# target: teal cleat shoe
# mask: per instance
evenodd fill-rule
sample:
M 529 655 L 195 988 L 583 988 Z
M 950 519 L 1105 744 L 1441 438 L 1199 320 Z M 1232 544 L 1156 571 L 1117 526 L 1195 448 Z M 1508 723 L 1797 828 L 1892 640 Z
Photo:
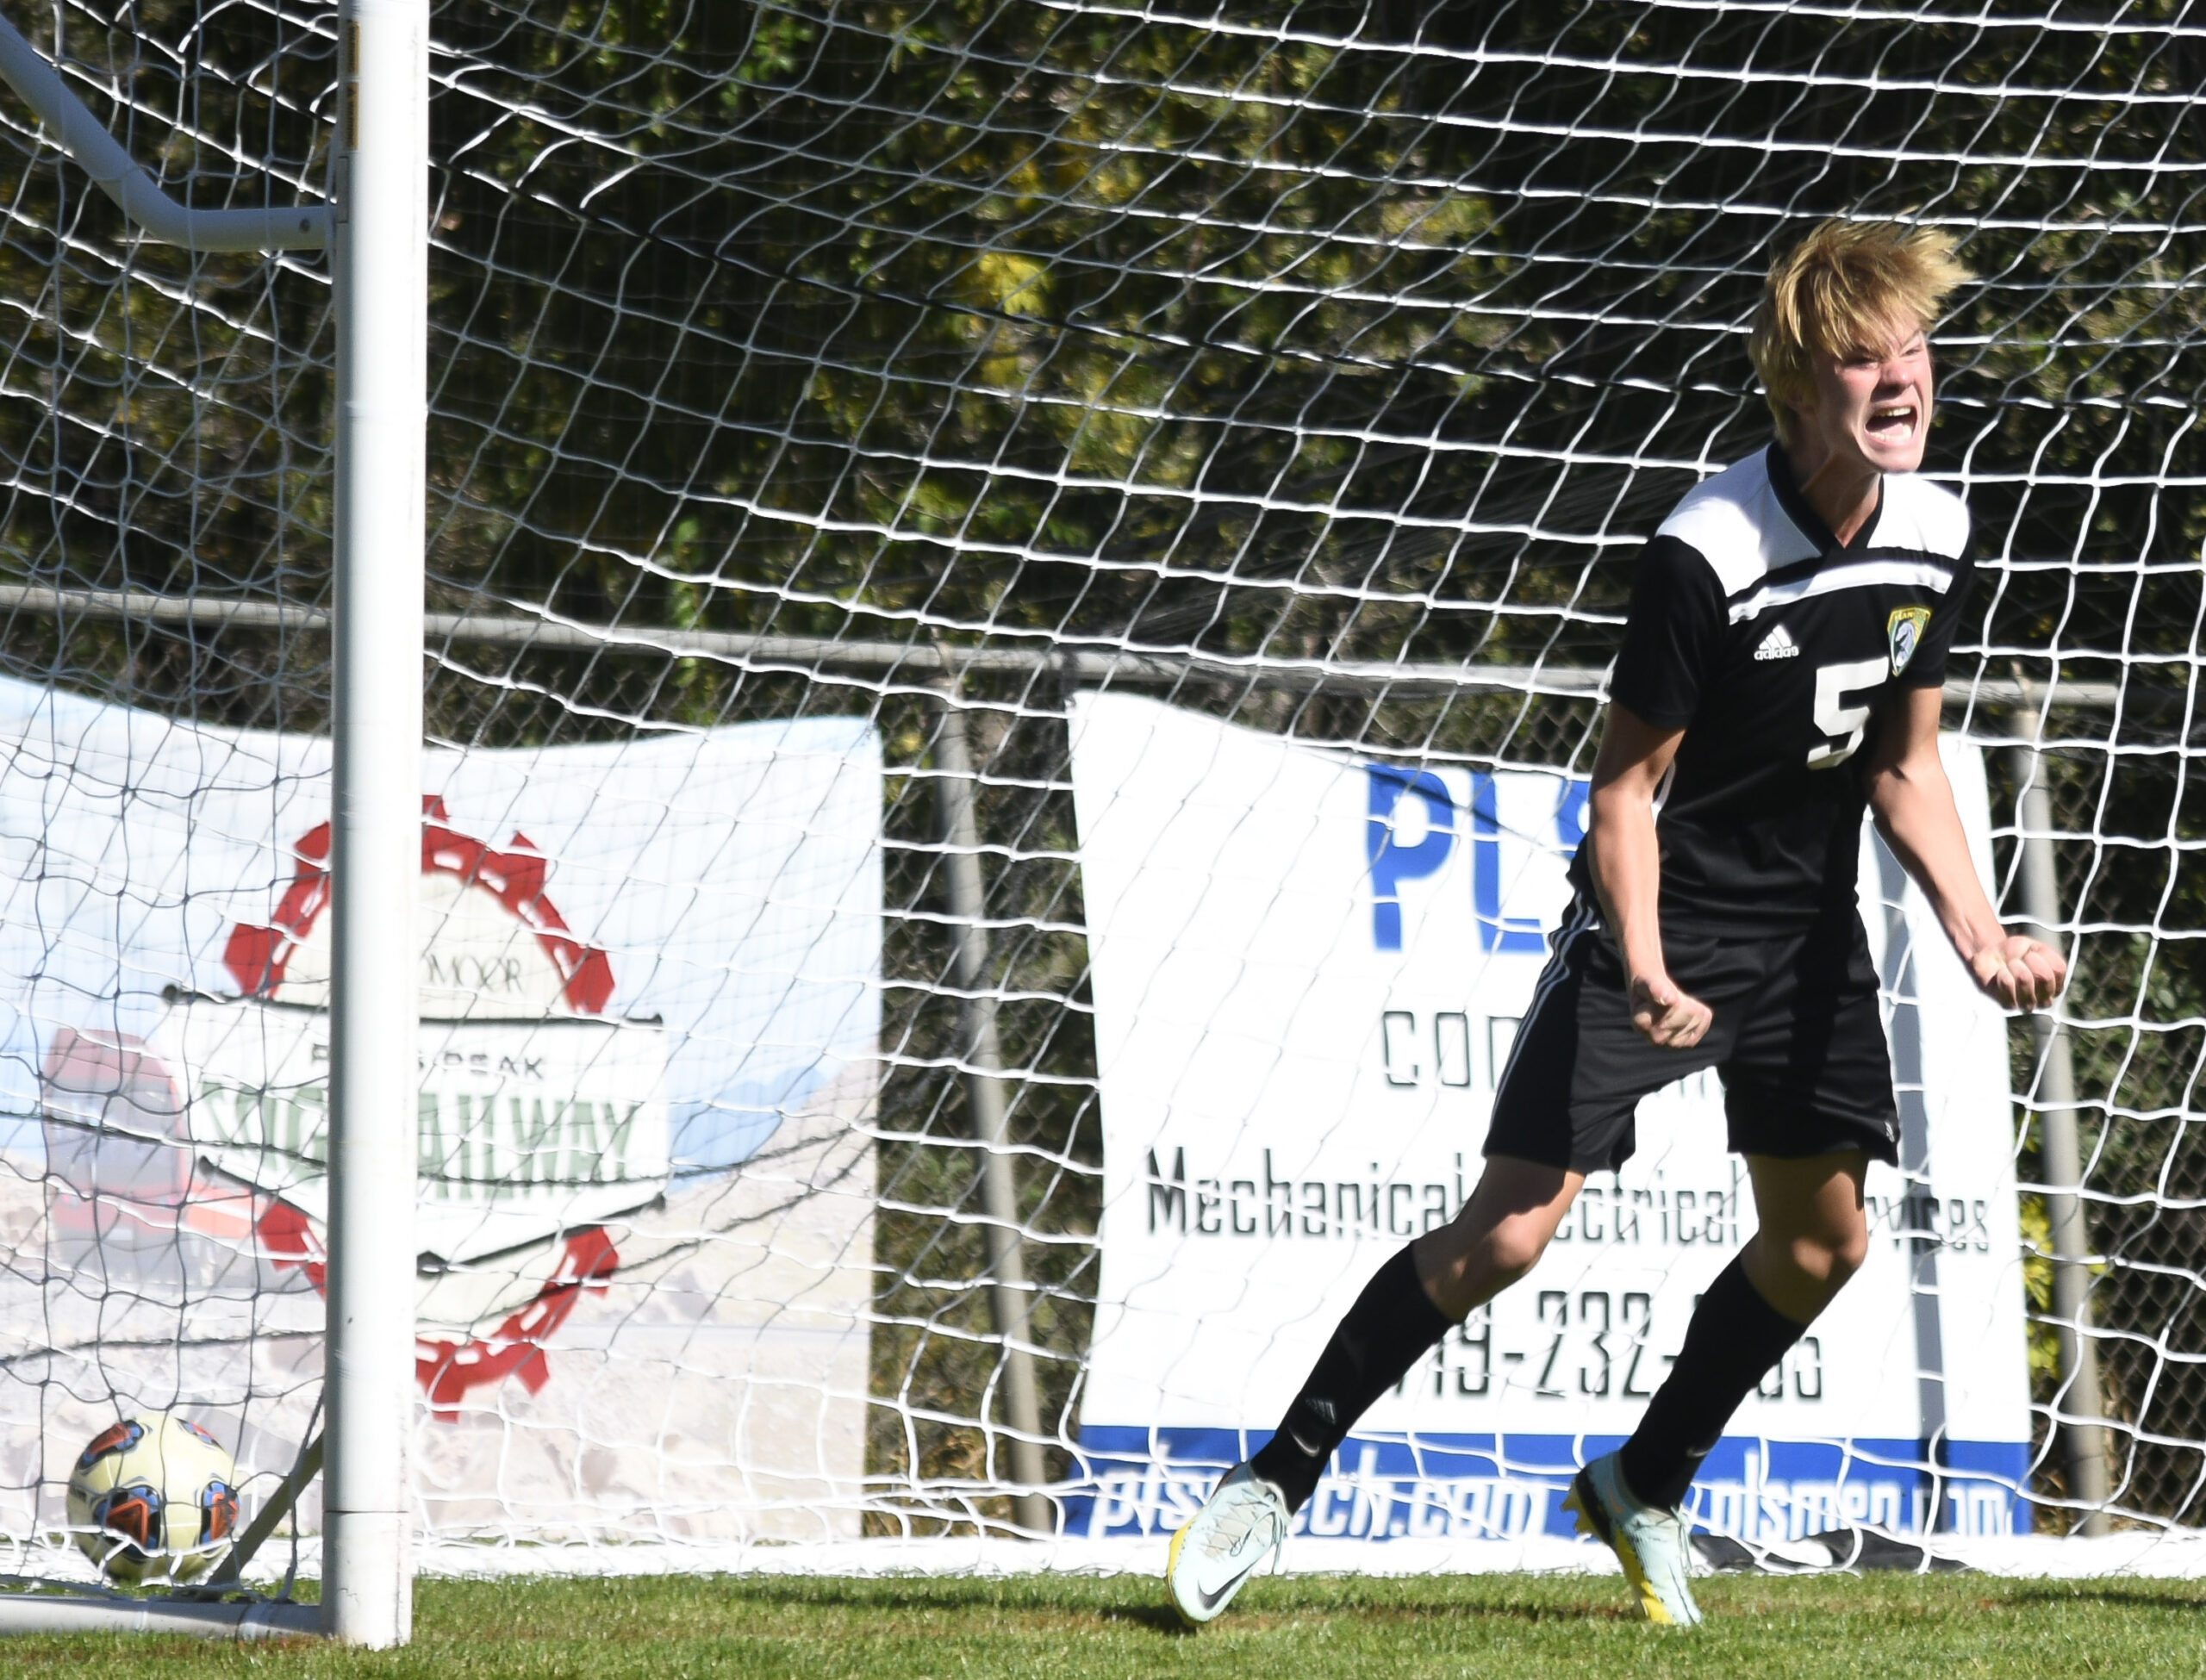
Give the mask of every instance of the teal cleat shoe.
M 1249 1576 L 1280 1548 L 1292 1520 L 1283 1493 L 1243 1463 L 1227 1473 L 1196 1515 L 1172 1536 L 1165 1577 L 1175 1608 L 1188 1625 L 1199 1627 L 1222 1612 Z
M 1616 1552 L 1648 1620 L 1661 1626 L 1696 1627 L 1703 1619 L 1689 1586 L 1692 1552 L 1688 1528 L 1681 1511 L 1643 1505 L 1628 1490 L 1621 1474 L 1617 1453 L 1611 1453 L 1585 1466 L 1574 1479 L 1564 1507 L 1577 1513 L 1579 1531 L 1596 1535 Z

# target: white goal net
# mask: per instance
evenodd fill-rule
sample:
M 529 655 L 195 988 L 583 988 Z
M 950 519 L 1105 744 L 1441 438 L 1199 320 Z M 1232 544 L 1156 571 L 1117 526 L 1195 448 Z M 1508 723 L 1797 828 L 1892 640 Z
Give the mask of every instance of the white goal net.
M 1329 1321 L 1393 1245 L 1460 1203 L 1578 819 L 1634 549 L 1686 487 L 1766 439 L 1742 328 L 1772 250 L 1828 214 L 1906 214 L 1952 229 L 1978 277 L 1939 338 L 1944 401 L 1929 469 L 1972 505 L 1982 582 L 1947 691 L 1950 747 L 2004 910 L 2054 925 L 2077 965 L 2056 1033 L 1972 1012 L 1874 852 L 1863 863 L 1912 1142 L 1873 1193 L 1885 1242 L 1854 1312 L 1771 1379 L 1695 1496 L 1711 1532 L 1759 1544 L 1860 1525 L 1918 1537 L 2197 1522 L 2206 1480 L 2206 1172 L 2190 1108 L 2206 1033 L 2206 891 L 2190 756 L 2202 589 L 2198 405 L 2206 26 L 2185 5 L 2052 9 L 1255 3 L 1184 14 L 1078 0 L 476 4 L 434 13 L 415 1517 L 433 1540 L 706 1548 L 1020 1530 L 1152 1536 L 1279 1414 Z M 30 1574 L 71 1570 L 61 1490 L 84 1441 L 121 1417 L 178 1411 L 235 1452 L 249 1511 L 274 1493 L 318 1429 L 326 1168 L 332 334 L 321 256 L 198 255 L 145 241 L 11 96 L 0 98 L 0 1525 Z M 1637 1405 L 1706 1275 L 1753 1222 L 1698 1088 L 1650 1105 L 1635 1168 L 1592 1187 L 1571 1254 L 1461 1333 L 1349 1444 L 1304 1527 L 1341 1540 L 1557 1536 L 1559 1478 Z M 321 202 L 333 104 L 334 12 L 198 0 L 63 1 L 12 19 L 170 193 L 199 207 Z

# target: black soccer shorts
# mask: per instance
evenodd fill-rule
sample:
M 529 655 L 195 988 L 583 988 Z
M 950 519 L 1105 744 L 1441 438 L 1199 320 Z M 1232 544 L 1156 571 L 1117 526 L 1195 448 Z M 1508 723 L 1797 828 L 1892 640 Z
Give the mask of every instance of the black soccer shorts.
M 1896 1164 L 1899 1125 L 1876 974 L 1859 914 L 1850 908 L 1798 931 L 1766 937 L 1664 933 L 1664 961 L 1673 982 L 1711 1007 L 1712 1026 L 1692 1049 L 1657 1048 L 1631 1025 L 1622 961 L 1596 906 L 1581 894 L 1549 943 L 1551 951 L 1499 1081 L 1484 1152 L 1588 1173 L 1618 1169 L 1636 1151 L 1636 1110 L 1642 1098 L 1711 1066 L 1724 1083 L 1729 1148 L 1736 1153 L 1796 1159 L 1854 1148 Z

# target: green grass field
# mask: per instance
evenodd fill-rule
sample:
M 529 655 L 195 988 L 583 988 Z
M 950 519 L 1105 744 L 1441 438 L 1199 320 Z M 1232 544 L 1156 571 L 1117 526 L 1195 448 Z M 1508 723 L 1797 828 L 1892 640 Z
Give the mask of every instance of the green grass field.
M 2206 1674 L 2206 1583 L 2136 1581 L 2050 1583 L 1970 1577 L 1724 1578 L 1704 1584 L 1710 1622 L 1695 1635 L 1656 1631 L 1629 1616 L 1617 1577 L 1462 1577 L 1403 1580 L 1306 1577 L 1256 1582 L 1224 1620 L 1197 1637 L 1181 1632 L 1162 1608 L 1154 1580 L 1025 1577 L 1004 1580 L 679 1577 L 622 1581 L 422 1582 L 417 1596 L 416 1643 L 402 1652 L 356 1654 L 307 1643 L 240 1647 L 171 1639 L 16 1640 L 0 1646 L 0 1674 L 123 1673 L 140 1680 L 171 1676 L 575 1677 L 578 1680 L 675 1680 L 702 1676 L 906 1680 L 1201 1675 L 1306 1680 L 1347 1677 L 1496 1676 L 1524 1680 L 1663 1676 L 1897 1677 L 2178 1675 Z

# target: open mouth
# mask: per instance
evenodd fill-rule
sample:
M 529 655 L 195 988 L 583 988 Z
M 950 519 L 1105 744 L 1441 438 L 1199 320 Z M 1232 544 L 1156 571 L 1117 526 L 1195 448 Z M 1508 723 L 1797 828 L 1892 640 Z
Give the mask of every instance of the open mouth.
M 1869 438 L 1879 443 L 1894 445 L 1905 443 L 1913 438 L 1917 429 L 1919 411 L 1913 403 L 1879 404 L 1870 411 L 1866 429 Z

